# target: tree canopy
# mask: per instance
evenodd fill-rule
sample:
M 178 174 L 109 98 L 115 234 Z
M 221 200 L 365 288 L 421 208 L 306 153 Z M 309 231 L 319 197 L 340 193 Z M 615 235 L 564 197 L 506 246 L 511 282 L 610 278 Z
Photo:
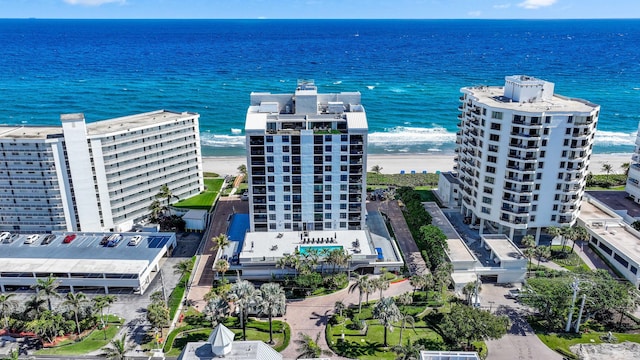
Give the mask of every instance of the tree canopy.
M 498 316 L 494 315 L 488 311 L 479 309 L 464 305 L 454 304 L 451 309 L 450 313 L 445 315 L 438 326 L 439 333 L 446 342 L 453 345 L 462 345 L 463 341 L 468 348 L 472 342 L 487 339 L 498 339 L 507 333 L 509 321 L 506 316 Z

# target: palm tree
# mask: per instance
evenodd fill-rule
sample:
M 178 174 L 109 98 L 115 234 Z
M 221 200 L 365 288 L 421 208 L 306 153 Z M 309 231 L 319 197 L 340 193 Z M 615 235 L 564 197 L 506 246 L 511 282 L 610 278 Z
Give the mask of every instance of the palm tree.
M 535 248 L 535 253 L 534 251 L 535 256 L 537 259 L 537 264 L 538 268 L 540 266 L 540 262 L 542 258 L 548 259 L 551 255 L 551 251 L 549 246 L 539 246 Z
M 28 318 L 35 318 L 39 316 L 46 308 L 45 306 L 46 300 L 40 298 L 36 295 L 35 295 L 25 302 L 24 315 Z
M 481 283 L 478 279 L 474 281 L 470 282 L 465 285 L 462 290 L 463 296 L 464 294 L 468 305 L 472 305 L 473 301 L 472 297 L 477 295 L 475 291 L 480 292 L 481 288 Z
M 36 284 L 31 286 L 36 290 L 38 296 L 43 296 L 46 298 L 49 310 L 52 311 L 52 307 L 51 300 L 52 297 L 58 298 L 61 296 L 57 293 L 57 289 L 59 286 L 59 281 L 51 275 L 45 279 L 40 279 L 40 278 L 36 280 Z
M 157 301 L 151 303 L 147 308 L 146 315 L 147 319 L 154 329 L 159 330 L 161 333 L 163 328 L 168 326 L 170 322 L 170 315 L 168 307 L 164 301 Z
M 612 171 L 613 173 L 613 167 L 611 164 L 607 163 L 603 163 L 602 166 L 601 170 L 605 172 L 607 176 L 607 180 L 609 180 L 609 175 Z
M 248 312 L 249 306 L 255 302 L 260 294 L 259 294 L 252 283 L 246 280 L 242 280 L 238 277 L 237 281 L 232 285 L 229 294 L 231 300 L 239 313 L 241 324 L 243 331 L 243 339 L 246 340 L 246 321 L 248 317 Z
M 380 291 L 380 298 L 382 298 L 382 294 L 383 290 L 387 290 L 390 286 L 390 281 L 385 279 L 381 276 L 376 278 L 375 278 L 371 281 L 375 289 Z
M 380 174 L 382 169 L 384 169 L 381 166 L 377 165 L 373 165 L 371 168 L 371 172 L 375 173 L 376 174 Z
M 204 311 L 210 319 L 213 327 L 214 327 L 230 314 L 230 309 L 229 302 L 219 296 L 215 296 L 209 300 L 205 306 Z
M 167 199 L 167 209 L 170 205 L 170 202 L 173 197 L 175 197 L 170 189 L 167 184 L 163 184 L 160 188 L 158 192 L 154 197 L 158 199 L 165 198 Z
M 180 261 L 173 266 L 174 272 L 175 274 L 179 274 L 181 279 L 187 274 L 191 272 L 192 270 L 192 261 L 188 259 Z M 183 280 L 185 283 L 188 282 L 188 278 Z
M 628 162 L 624 162 L 626 163 L 621 164 L 621 169 L 622 167 L 625 176 L 628 176 L 630 165 L 630 163 Z
M 398 345 L 393 347 L 392 350 L 398 355 L 395 360 L 421 360 L 420 352 L 426 349 L 423 344 L 416 342 L 412 343 L 408 339 L 406 345 Z
M 411 293 L 407 292 L 404 293 L 400 295 L 399 295 L 397 299 L 399 304 L 403 305 L 403 309 L 408 305 L 412 304 L 413 302 L 413 296 Z
M 70 292 L 66 296 L 65 304 L 73 311 L 76 324 L 77 332 L 78 336 L 81 332 L 78 314 L 81 311 L 82 305 L 88 301 L 85 294 L 81 292 L 74 293 Z
M 238 172 L 245 178 L 247 177 L 247 166 L 244 164 L 242 164 L 237 167 Z
M 107 308 L 118 299 L 113 295 L 100 295 L 96 296 L 92 299 L 94 309 L 96 309 L 100 314 L 101 325 L 103 329 L 104 338 L 106 341 L 106 323 L 104 317 L 104 309 Z
M 537 246 L 536 245 L 535 239 L 534 236 L 530 235 L 525 235 L 522 239 L 521 241 L 521 245 L 526 248 L 533 247 Z
M 211 249 L 213 251 L 219 250 L 224 251 L 225 248 L 230 245 L 230 241 L 227 236 L 226 234 L 222 233 L 217 236 L 212 238 L 211 241 L 212 241 L 214 245 Z
M 151 214 L 151 219 L 153 222 L 157 222 L 160 215 L 161 215 L 165 208 L 158 199 L 154 199 L 151 203 L 148 208 L 150 210 Z
M 408 314 L 401 314 L 401 326 L 399 336 L 399 346 L 402 342 L 402 337 L 403 331 L 408 323 L 411 327 L 415 330 L 415 320 L 413 316 Z
M 225 280 L 224 275 L 228 270 L 230 266 L 229 262 L 224 259 L 220 259 L 214 264 L 214 268 L 222 278 L 221 282 L 224 283 Z
M 320 333 L 317 334 L 315 340 L 306 334 L 299 333 L 299 339 L 293 341 L 300 346 L 296 350 L 299 354 L 297 359 L 306 358 L 318 358 L 324 355 L 331 355 L 332 353 L 327 350 L 321 349 L 318 344 L 320 337 Z
M 265 283 L 260 288 L 261 295 L 258 307 L 261 313 L 267 315 L 269 320 L 269 335 L 270 337 L 269 344 L 274 344 L 273 338 L 272 321 L 273 316 L 283 315 L 285 313 L 286 299 L 284 291 L 280 284 L 274 283 Z
M 2 315 L 4 322 L 4 329 L 8 329 L 8 325 L 9 313 L 14 310 L 17 306 L 18 302 L 16 300 L 10 299 L 16 295 L 12 293 L 13 294 L 0 294 L 0 314 Z
M 567 240 L 573 240 L 575 237 L 574 228 L 567 226 L 561 228 L 562 230 L 562 239 L 561 237 L 562 243 L 561 241 L 562 248 L 562 252 L 564 253 L 568 252 L 565 250 Z
M 346 306 L 343 301 L 339 301 L 341 300 L 334 302 L 334 313 L 338 314 L 341 318 L 343 313 L 343 312 L 346 308 Z
M 387 337 L 387 330 L 393 331 L 393 323 L 398 321 L 401 319 L 402 315 L 399 309 L 392 298 L 388 297 L 389 298 L 381 298 L 375 305 L 372 314 L 374 318 L 379 320 L 380 324 L 384 326 L 384 346 L 387 347 L 388 346 Z
M 575 226 L 574 229 L 573 237 L 572 252 L 574 252 L 574 247 L 577 240 L 583 241 L 587 241 L 589 238 L 589 234 L 587 230 L 584 227 L 580 226 Z
M 133 346 L 127 343 L 126 338 L 126 334 L 123 334 L 120 339 L 114 339 L 109 343 L 108 347 L 103 348 L 104 352 L 100 355 L 108 358 L 106 359 L 122 360 L 126 359 L 126 353 L 132 350 Z
M 445 288 L 450 284 L 451 280 L 451 275 L 453 271 L 453 267 L 451 263 L 447 262 L 444 262 L 437 266 L 433 275 L 434 285 L 438 288 L 440 296 Z
M 359 300 L 358 304 L 359 310 L 359 314 L 361 311 L 362 303 L 362 299 L 363 295 L 366 291 L 366 290 L 369 286 L 369 281 L 370 283 L 369 277 L 366 275 L 361 275 L 357 276 L 356 281 L 352 283 L 349 287 L 348 292 L 350 293 L 356 291 L 354 290 L 358 290 L 359 294 Z

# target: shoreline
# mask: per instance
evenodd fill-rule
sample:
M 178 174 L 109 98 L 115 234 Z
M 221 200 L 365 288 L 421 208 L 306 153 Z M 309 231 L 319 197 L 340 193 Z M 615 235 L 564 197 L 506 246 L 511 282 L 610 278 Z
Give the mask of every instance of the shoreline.
M 408 174 L 412 172 L 419 173 L 425 171 L 429 173 L 442 172 L 453 170 L 455 154 L 369 154 L 367 158 L 367 171 L 370 171 L 371 167 L 377 165 L 381 167 L 381 173 L 386 174 L 399 174 L 403 171 Z M 242 156 L 202 156 L 203 171 L 216 173 L 221 176 L 238 174 L 238 166 L 246 164 L 246 158 Z M 612 174 L 619 174 L 623 172 L 622 164 L 631 162 L 632 153 L 626 154 L 592 154 L 589 169 L 594 174 L 602 174 L 606 173 L 602 169 L 603 164 L 607 163 L 611 165 L 613 170 Z

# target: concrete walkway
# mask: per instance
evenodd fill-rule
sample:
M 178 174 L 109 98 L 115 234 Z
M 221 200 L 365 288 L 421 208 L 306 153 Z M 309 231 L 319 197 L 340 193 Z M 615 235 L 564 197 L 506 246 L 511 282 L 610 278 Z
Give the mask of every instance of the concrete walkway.
M 329 350 L 324 333 L 327 322 L 329 318 L 333 313 L 334 306 L 337 301 L 341 301 L 347 306 L 352 305 L 357 306 L 359 297 L 359 293 L 357 291 L 349 293 L 347 288 L 329 295 L 323 296 L 306 298 L 302 300 L 287 300 L 287 312 L 285 316 L 282 320 L 286 321 L 291 327 L 291 341 L 289 345 L 282 353 L 284 359 L 296 359 L 298 355 L 296 351 L 297 346 L 293 341 L 299 338 L 300 333 L 308 335 L 313 339 L 320 333 L 319 345 L 323 349 Z M 401 282 L 390 285 L 389 289 L 383 292 L 383 297 L 397 296 L 405 292 L 412 291 L 414 287 L 406 280 Z M 369 295 L 369 301 L 375 300 L 379 299 L 379 290 Z M 331 356 L 331 359 L 345 359 L 337 356 Z

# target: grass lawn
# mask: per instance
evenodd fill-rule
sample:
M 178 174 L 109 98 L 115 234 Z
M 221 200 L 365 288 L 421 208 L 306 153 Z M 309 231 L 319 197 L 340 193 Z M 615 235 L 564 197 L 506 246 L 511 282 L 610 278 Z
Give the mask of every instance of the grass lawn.
M 536 333 L 543 343 L 553 350 L 566 354 L 571 353 L 569 349 L 570 346 L 578 344 L 598 344 L 603 342 L 599 337 L 607 334 L 603 332 L 592 332 L 585 334 L 567 334 L 561 333 L 563 334 L 549 333 L 551 334 Z M 629 341 L 631 342 L 640 343 L 640 334 L 614 333 L 613 335 L 617 338 L 619 342 Z
M 206 328 L 201 328 L 185 330 L 181 328 L 175 329 L 167 339 L 175 339 L 170 350 L 166 345 L 165 350 L 169 350 L 165 355 L 171 357 L 177 357 L 188 342 L 206 341 L 213 328 L 208 327 Z M 275 344 L 271 346 L 277 351 L 282 351 L 289 344 L 289 335 L 290 331 L 288 325 L 280 321 L 273 321 L 273 336 Z M 247 325 L 247 340 L 259 340 L 268 343 L 269 339 L 268 322 L 250 320 Z M 236 335 L 235 340 L 237 341 L 242 339 L 242 329 L 234 327 L 238 325 L 235 318 L 231 318 L 224 322 Z M 287 330 L 283 331 L 284 327 Z
M 380 185 L 389 185 L 401 187 L 404 186 L 414 187 L 419 186 L 428 186 L 430 187 L 437 186 L 439 175 L 434 173 L 422 174 L 423 173 L 411 174 L 378 174 L 370 172 L 367 175 L 367 186 Z
M 589 271 L 589 268 L 580 257 L 577 253 L 571 251 L 571 247 L 565 247 L 568 253 L 566 258 L 552 258 L 551 260 L 566 269 L 570 271 Z M 552 253 L 560 253 L 562 250 L 562 246 L 558 245 L 551 246 Z
M 72 341 L 66 341 L 58 346 L 50 348 L 42 349 L 36 352 L 37 355 L 83 355 L 100 349 L 104 347 L 115 337 L 123 323 L 123 319 L 119 319 L 117 322 L 113 322 L 114 318 L 110 318 L 109 325 L 106 330 L 106 340 L 104 340 L 104 331 L 96 329 L 86 336 L 81 340 L 76 342 Z
M 375 319 L 366 320 L 368 327 L 366 335 L 360 330 L 353 330 L 349 328 L 351 320 L 347 319 L 344 323 L 332 326 L 327 335 L 327 340 L 331 348 L 342 356 L 360 359 L 387 359 L 391 360 L 396 358 L 396 354 L 388 349 L 384 347 L 384 327 L 378 323 Z M 432 330 L 422 321 L 416 321 L 414 328 L 408 326 L 403 330 L 402 343 L 406 344 L 407 340 L 414 341 L 418 339 L 426 339 L 430 349 L 445 349 L 445 346 L 440 336 Z M 387 339 L 389 347 L 399 345 L 400 337 L 401 322 L 394 326 L 394 332 L 387 331 Z M 344 341 L 340 340 L 344 331 Z
M 197 195 L 191 197 L 187 199 L 182 200 L 172 205 L 178 208 L 200 209 L 205 210 L 210 209 L 217 195 L 220 191 L 222 185 L 225 179 L 217 178 L 205 178 L 204 181 L 205 187 L 205 191 Z

